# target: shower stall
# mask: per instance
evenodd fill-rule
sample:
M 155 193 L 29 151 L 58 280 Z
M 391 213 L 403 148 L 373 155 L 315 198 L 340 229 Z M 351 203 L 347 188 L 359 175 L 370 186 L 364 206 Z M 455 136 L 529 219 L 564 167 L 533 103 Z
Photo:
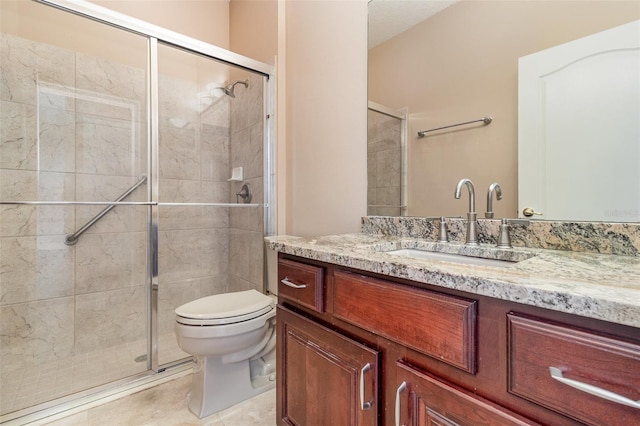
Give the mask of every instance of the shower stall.
M 374 216 L 407 216 L 407 108 L 398 111 L 369 100 L 367 112 L 368 129 L 367 154 L 367 179 L 368 183 L 367 202 L 367 215 Z
M 188 301 L 212 294 L 251 289 L 264 290 L 264 236 L 273 233 L 274 186 L 272 126 L 274 90 L 273 67 L 225 50 L 83 2 L 65 0 L 1 1 L 0 49 L 0 423 L 52 408 L 181 366 L 191 360 L 177 346 L 173 329 L 175 308 Z

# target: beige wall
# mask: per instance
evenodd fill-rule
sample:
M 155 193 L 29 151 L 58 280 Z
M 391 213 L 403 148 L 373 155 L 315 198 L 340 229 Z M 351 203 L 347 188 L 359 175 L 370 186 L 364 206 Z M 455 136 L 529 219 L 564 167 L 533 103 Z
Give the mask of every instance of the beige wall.
M 439 215 L 464 215 L 468 207 L 467 195 L 463 200 L 455 200 L 453 194 L 457 181 L 464 177 L 472 179 L 476 188 L 476 210 L 481 218 L 485 210 L 487 187 L 496 180 L 503 188 L 503 200 L 493 204 L 497 217 L 515 217 L 517 213 L 517 70 L 519 57 L 640 18 L 640 1 L 530 1 L 524 2 L 462 1 L 369 52 L 369 99 L 393 108 L 409 107 L 409 145 L 408 186 L 409 214 L 422 216 Z M 436 134 L 419 140 L 416 131 L 479 118 L 486 115 L 494 117 L 493 123 L 486 127 L 473 127 Z
M 0 22 L 3 32 L 14 34 L 31 40 L 95 56 L 140 68 L 145 68 L 147 60 L 147 41 L 144 37 L 118 29 L 84 18 L 30 1 L 16 0 L 3 0 Z M 167 29 L 225 48 L 229 46 L 229 4 L 226 0 L 206 1 L 134 1 L 92 0 L 95 4 Z M 198 58 L 194 56 L 189 60 L 176 51 L 174 59 L 168 56 L 172 54 L 166 49 L 162 60 L 172 65 L 170 70 L 165 67 L 165 73 L 186 78 L 196 78 L 198 71 Z M 229 66 L 221 66 L 219 71 L 212 74 L 217 81 L 225 81 Z
M 230 50 L 234 52 L 269 64 L 278 52 L 278 2 L 274 0 L 231 0 L 229 13 L 230 19 Z
M 93 3 L 173 31 L 198 39 L 229 50 L 229 2 L 225 0 L 189 0 L 173 1 L 151 0 L 89 0 Z
M 50 7 L 32 1 L 14 0 L 3 0 L 0 16 L 0 27 L 3 33 L 8 33 L 37 42 L 91 55 L 95 55 L 108 60 L 117 60 L 122 63 L 143 69 L 146 65 L 146 58 L 147 42 L 143 37 L 117 29 Z
M 305 236 L 359 231 L 360 217 L 366 215 L 366 84 L 367 2 L 363 0 L 348 1 L 286 1 L 286 125 L 287 183 L 286 192 L 287 204 L 286 233 Z

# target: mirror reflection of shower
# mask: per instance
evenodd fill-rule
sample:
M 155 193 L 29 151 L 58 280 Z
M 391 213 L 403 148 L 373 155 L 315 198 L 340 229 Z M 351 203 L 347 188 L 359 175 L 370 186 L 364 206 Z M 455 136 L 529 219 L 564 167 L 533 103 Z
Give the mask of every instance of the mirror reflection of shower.
M 244 85 L 245 88 L 248 88 L 248 79 L 247 79 L 243 81 L 238 80 L 224 87 L 217 87 L 216 89 L 222 90 L 224 94 L 225 94 L 231 97 L 231 98 L 235 98 L 235 93 L 234 93 L 236 85 L 240 84 Z

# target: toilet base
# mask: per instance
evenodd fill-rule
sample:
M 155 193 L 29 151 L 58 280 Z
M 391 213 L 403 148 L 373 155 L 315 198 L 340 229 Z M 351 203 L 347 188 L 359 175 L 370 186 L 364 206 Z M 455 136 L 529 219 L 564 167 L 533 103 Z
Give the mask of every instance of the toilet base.
M 222 362 L 222 357 L 217 356 L 205 357 L 197 357 L 193 375 L 191 388 L 187 397 L 189 410 L 200 418 L 206 417 L 275 387 L 275 364 L 272 360 L 274 353 L 252 361 L 247 360 L 239 362 L 226 364 Z

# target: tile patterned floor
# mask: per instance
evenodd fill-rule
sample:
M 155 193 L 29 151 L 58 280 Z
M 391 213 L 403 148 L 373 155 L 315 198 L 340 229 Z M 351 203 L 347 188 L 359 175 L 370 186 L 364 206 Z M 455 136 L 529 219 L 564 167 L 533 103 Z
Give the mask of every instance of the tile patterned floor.
M 30 365 L 18 370 L 0 373 L 0 414 L 5 414 L 124 378 L 146 371 L 147 367 L 146 362 L 135 362 L 136 357 L 146 353 L 147 341 L 139 341 L 114 347 L 34 366 Z M 187 357 L 189 356 L 178 348 L 174 332 L 159 336 L 160 358 L 160 364 Z
M 189 411 L 186 401 L 186 397 L 191 381 L 191 374 L 154 387 L 123 398 L 70 416 L 47 424 L 53 426 L 171 426 L 189 426 L 193 425 L 218 426 L 272 426 L 276 425 L 275 406 L 275 389 L 264 393 L 206 418 L 199 419 Z

